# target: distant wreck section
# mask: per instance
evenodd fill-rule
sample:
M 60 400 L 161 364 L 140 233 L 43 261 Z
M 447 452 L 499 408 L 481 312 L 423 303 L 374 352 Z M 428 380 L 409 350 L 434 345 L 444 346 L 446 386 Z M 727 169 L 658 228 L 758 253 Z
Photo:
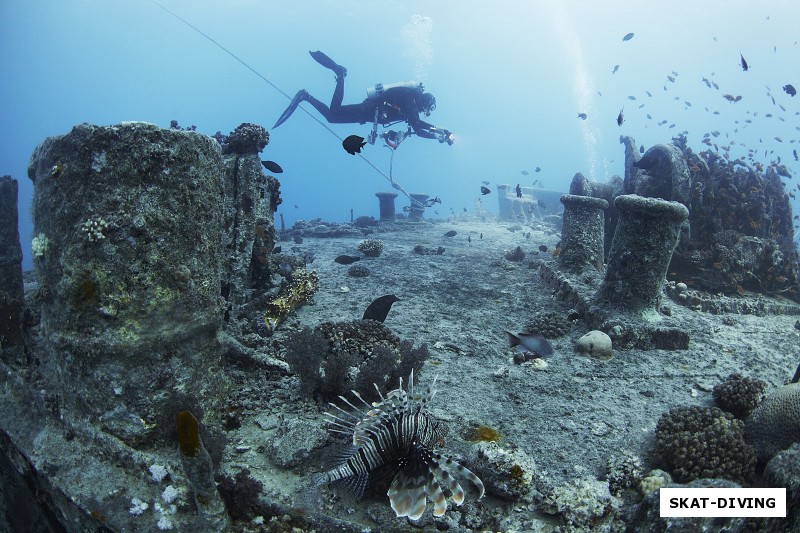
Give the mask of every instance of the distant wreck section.
M 620 137 L 625 149 L 625 178 L 614 177 L 607 183 L 591 183 L 579 173 L 573 179 L 569 194 L 562 196 L 564 219 L 558 271 L 543 265 L 540 272 L 562 298 L 574 306 L 590 326 L 608 332 L 616 347 L 688 349 L 689 339 L 662 304 L 662 295 L 667 294 L 680 304 L 704 311 L 764 314 L 772 312 L 799 313 L 798 255 L 793 238 L 792 211 L 781 178 L 790 176 L 785 166 L 776 164 L 767 167 L 730 160 L 710 150 L 697 154 L 687 147 L 685 136 L 678 136 L 668 145 L 655 145 L 641 155 L 633 138 Z M 770 297 L 755 303 L 737 299 L 748 292 Z
M 5 324 L 0 334 L 4 383 L 10 394 L 0 398 L 0 465 L 4 480 L 0 492 L 9 493 L 11 485 L 32 487 L 35 494 L 19 495 L 20 502 L 2 506 L 0 529 L 35 523 L 40 530 L 84 530 L 157 528 L 136 517 L 147 508 L 145 492 L 108 500 L 102 480 L 114 480 L 115 486 L 147 487 L 130 473 L 148 470 L 161 480 L 168 471 L 140 455 L 140 451 L 167 448 L 173 464 L 169 474 L 174 484 L 191 488 L 182 501 L 192 500 L 197 513 L 178 513 L 166 506 L 154 510 L 159 529 L 218 531 L 229 528 L 229 518 L 216 487 L 213 474 L 225 444 L 220 422 L 210 416 L 223 410 L 230 384 L 221 366 L 221 355 L 243 352 L 241 324 L 249 324 L 274 301 L 289 301 L 279 307 L 284 314 L 306 299 L 279 298 L 291 285 L 278 271 L 273 252 L 275 237 L 273 214 L 280 201 L 278 180 L 263 173 L 259 153 L 268 144 L 269 134 L 259 125 L 244 123 L 228 135 L 216 139 L 177 127 L 166 129 L 145 122 L 129 122 L 111 126 L 78 125 L 65 135 L 46 139 L 30 158 L 29 177 L 35 183 L 33 255 L 37 278 L 23 314 L 19 243 L 15 220 L 1 236 L 4 261 L 1 293 Z M 5 176 L 0 184 L 3 205 L 16 203 L 16 182 Z M 72 476 L 84 477 L 89 470 L 96 486 L 74 482 Z M 304 295 L 313 294 L 317 284 L 304 283 Z M 44 474 L 54 460 L 59 474 Z M 131 502 L 114 510 L 109 501 Z M 287 364 L 275 361 L 271 368 L 283 371 Z M 6 328 L 5 314 L 14 319 Z

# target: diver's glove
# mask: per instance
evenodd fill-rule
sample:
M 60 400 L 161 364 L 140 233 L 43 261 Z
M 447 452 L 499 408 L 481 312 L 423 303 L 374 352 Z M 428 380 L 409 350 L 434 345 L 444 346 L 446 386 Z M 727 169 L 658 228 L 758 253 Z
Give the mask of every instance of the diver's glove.
M 448 145 L 452 145 L 454 141 L 454 135 L 450 131 L 445 128 L 435 128 L 435 134 L 440 143 L 447 143 Z

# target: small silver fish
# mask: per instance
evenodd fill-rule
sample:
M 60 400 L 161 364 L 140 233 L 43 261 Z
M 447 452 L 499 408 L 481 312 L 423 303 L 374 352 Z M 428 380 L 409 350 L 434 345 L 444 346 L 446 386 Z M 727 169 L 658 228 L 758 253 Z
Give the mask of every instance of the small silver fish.
M 507 335 L 510 347 L 516 347 L 520 351 L 526 351 L 535 353 L 542 357 L 553 355 L 555 351 L 553 347 L 542 335 L 535 333 L 522 333 L 514 334 L 508 331 L 504 331 Z

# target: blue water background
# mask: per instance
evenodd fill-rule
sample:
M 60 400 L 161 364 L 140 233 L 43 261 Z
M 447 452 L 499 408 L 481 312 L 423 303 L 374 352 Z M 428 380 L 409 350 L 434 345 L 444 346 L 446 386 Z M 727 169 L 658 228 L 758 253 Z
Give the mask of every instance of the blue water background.
M 794 173 L 800 169 L 791 152 L 800 136 L 800 97 L 791 98 L 780 89 L 789 82 L 800 88 L 799 3 L 793 0 L 637 2 L 627 1 L 350 1 L 162 0 L 163 4 L 215 39 L 291 96 L 301 87 L 328 103 L 334 84 L 333 74 L 310 59 L 307 51 L 320 49 L 348 68 L 345 103 L 362 101 L 369 85 L 414 79 L 423 82 L 439 103 L 428 121 L 455 132 L 454 146 L 413 137 L 400 146 L 394 160 L 394 176 L 406 190 L 441 196 L 440 216 L 474 210 L 482 181 L 525 185 L 541 178 L 547 188 L 565 190 L 576 171 L 600 182 L 623 171 L 624 155 L 618 136 L 628 134 L 646 147 L 667 142 L 684 129 L 695 152 L 707 148 L 700 142 L 705 132 L 720 131 L 714 140 L 720 147 L 734 141 L 731 157 L 743 156 L 752 147 L 763 164 L 780 157 Z M 289 101 L 219 48 L 148 0 L 0 0 L 0 129 L 0 172 L 20 180 L 20 216 L 25 270 L 32 268 L 30 249 L 32 185 L 26 174 L 30 154 L 45 137 L 67 133 L 74 125 L 85 122 L 104 125 L 139 119 L 167 127 L 172 119 L 210 135 L 219 130 L 226 134 L 242 122 L 256 122 L 270 129 L 271 138 L 262 158 L 277 161 L 286 171 L 279 176 L 284 203 L 279 208 L 288 225 L 299 219 L 349 220 L 350 214 L 378 216 L 375 191 L 390 190 L 386 181 L 365 162 L 344 152 L 338 139 L 301 111 L 275 131 L 270 128 Z M 387 174 L 390 150 L 378 144 L 365 148 L 364 155 Z M 338 136 L 367 135 L 370 125 L 332 125 Z M 495 193 L 481 199 L 486 209 L 497 210 Z M 735 105 L 722 99 L 724 92 L 743 97 Z M 753 68 L 743 73 L 739 63 L 740 51 Z M 625 124 L 618 128 L 615 117 L 624 106 Z M 721 90 L 708 89 L 701 77 L 717 82 Z M 589 114 L 586 122 L 576 118 L 579 111 Z M 630 41 L 621 40 L 629 32 L 636 33 Z M 674 84 L 666 79 L 675 70 Z

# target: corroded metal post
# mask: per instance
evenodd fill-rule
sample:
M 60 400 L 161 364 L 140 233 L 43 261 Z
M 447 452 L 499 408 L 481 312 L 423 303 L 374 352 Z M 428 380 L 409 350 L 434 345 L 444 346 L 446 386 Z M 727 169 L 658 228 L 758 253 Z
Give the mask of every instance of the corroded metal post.
M 375 194 L 379 201 L 379 221 L 394 221 L 396 213 L 395 206 L 395 199 L 398 195 L 397 193 L 389 192 L 377 192 Z
M 410 193 L 412 203 L 409 215 L 409 219 L 415 221 L 422 221 L 425 209 L 425 202 L 428 200 L 429 196 L 428 194 L 416 193 Z
M 61 386 L 62 412 L 76 419 L 97 420 L 104 430 L 134 447 L 151 441 L 161 424 L 172 422 L 171 410 L 182 401 L 191 401 L 208 412 L 221 400 L 222 380 L 215 340 L 222 321 L 220 272 L 223 258 L 223 166 L 219 145 L 209 137 L 189 131 L 166 130 L 147 123 L 129 122 L 111 126 L 78 125 L 65 135 L 46 139 L 33 153 L 28 174 L 35 184 L 33 207 L 34 229 L 38 239 L 35 262 L 39 284 L 51 295 L 41 306 L 41 328 L 48 369 Z
M 651 320 L 658 318 L 658 307 L 667 270 L 674 250 L 678 243 L 682 224 L 688 216 L 688 209 L 680 203 L 632 195 L 623 195 L 616 198 L 615 203 L 620 212 L 620 218 L 612 243 L 604 281 L 595 297 L 595 303 L 601 310 L 639 315 L 642 319 Z
M 599 272 L 603 272 L 604 220 L 604 211 L 608 206 L 608 202 L 603 199 L 586 196 L 566 194 L 561 196 L 560 200 L 564 207 L 562 231 L 561 251 L 559 255 L 559 266 L 562 269 L 581 273 L 587 266 Z

